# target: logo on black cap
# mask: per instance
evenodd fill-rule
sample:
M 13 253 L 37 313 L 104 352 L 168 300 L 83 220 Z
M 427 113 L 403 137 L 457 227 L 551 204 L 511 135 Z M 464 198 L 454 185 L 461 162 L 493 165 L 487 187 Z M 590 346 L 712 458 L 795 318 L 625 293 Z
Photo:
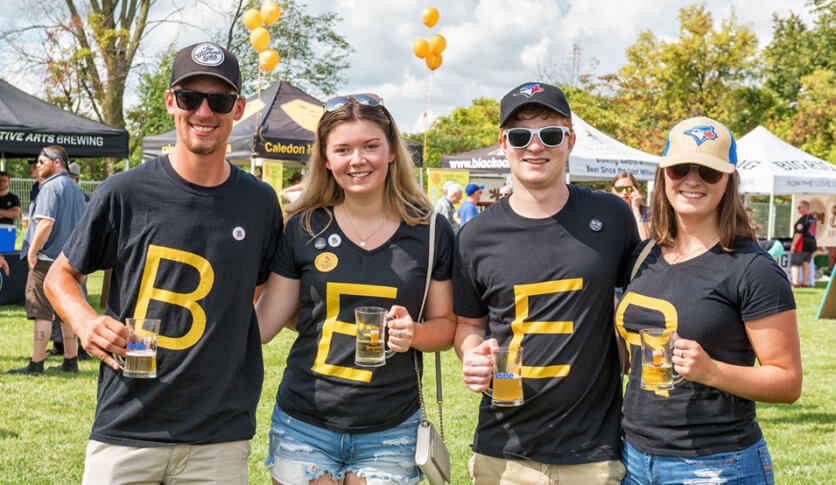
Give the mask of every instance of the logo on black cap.
M 539 84 L 535 83 L 531 83 L 521 87 L 518 92 L 513 95 L 518 96 L 524 96 L 528 98 L 532 96 L 537 93 L 543 92 L 543 88 Z
M 191 58 L 198 64 L 205 66 L 218 66 L 224 61 L 224 53 L 217 45 L 210 43 L 204 43 L 195 47 L 192 51 Z

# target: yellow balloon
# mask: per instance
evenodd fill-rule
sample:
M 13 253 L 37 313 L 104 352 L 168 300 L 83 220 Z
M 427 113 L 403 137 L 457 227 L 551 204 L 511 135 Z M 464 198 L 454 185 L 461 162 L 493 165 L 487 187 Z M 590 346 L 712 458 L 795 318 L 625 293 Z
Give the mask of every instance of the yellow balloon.
M 429 50 L 436 54 L 441 54 L 445 50 L 446 46 L 446 40 L 443 36 L 439 35 L 434 35 L 429 41 Z
M 414 41 L 412 46 L 414 54 L 419 58 L 425 58 L 429 51 L 429 44 L 427 40 L 422 38 L 419 38 Z
M 264 23 L 267 25 L 271 25 L 279 19 L 281 15 L 281 7 L 276 3 L 271 1 L 267 1 L 261 6 L 260 13 Z
M 256 29 L 262 25 L 262 20 L 261 15 L 258 10 L 254 9 L 250 9 L 245 12 L 242 18 L 243 23 L 247 29 L 252 30 Z
M 422 15 L 421 15 L 423 23 L 429 28 L 433 27 L 437 22 L 439 18 L 439 13 L 437 9 L 433 7 L 428 7 L 423 10 Z
M 259 52 L 264 51 L 268 46 L 270 39 L 270 35 L 268 31 L 263 27 L 258 27 L 251 32 L 250 37 L 250 42 L 254 49 Z
M 273 49 L 267 49 L 259 53 L 259 63 L 260 67 L 267 71 L 271 71 L 276 67 L 279 62 L 279 54 Z
M 432 52 L 429 52 L 425 60 L 427 66 L 430 70 L 434 70 L 438 69 L 441 65 L 443 60 L 441 54 L 437 54 Z

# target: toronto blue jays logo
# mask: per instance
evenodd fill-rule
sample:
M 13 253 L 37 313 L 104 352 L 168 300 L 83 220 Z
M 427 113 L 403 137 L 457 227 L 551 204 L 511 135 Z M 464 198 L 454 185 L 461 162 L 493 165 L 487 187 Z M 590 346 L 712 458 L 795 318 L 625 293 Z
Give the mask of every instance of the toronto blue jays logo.
M 692 137 L 693 137 L 697 144 L 699 147 L 703 142 L 717 139 L 718 137 L 713 126 L 697 126 L 684 131 L 683 133 Z
M 539 84 L 534 83 L 528 84 L 521 87 L 518 93 L 514 95 L 521 95 L 525 96 L 529 98 L 535 94 L 543 91 L 543 88 Z

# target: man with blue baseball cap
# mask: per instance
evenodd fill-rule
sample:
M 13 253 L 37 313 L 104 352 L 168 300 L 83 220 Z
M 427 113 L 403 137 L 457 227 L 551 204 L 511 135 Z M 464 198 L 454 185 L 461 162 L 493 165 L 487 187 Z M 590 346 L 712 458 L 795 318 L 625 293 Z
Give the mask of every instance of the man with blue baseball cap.
M 457 211 L 460 221 L 462 227 L 471 219 L 479 213 L 476 206 L 480 200 L 482 192 L 485 186 L 468 183 L 464 190 L 467 199 L 460 205 Z

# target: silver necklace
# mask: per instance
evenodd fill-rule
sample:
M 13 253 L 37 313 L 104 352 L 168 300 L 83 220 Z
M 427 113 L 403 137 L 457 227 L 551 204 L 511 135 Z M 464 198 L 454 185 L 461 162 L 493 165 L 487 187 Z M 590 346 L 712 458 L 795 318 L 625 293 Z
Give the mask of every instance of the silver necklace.
M 676 257 L 668 264 L 677 264 L 688 259 L 699 251 L 704 250 L 706 251 L 711 249 L 716 242 L 719 241 L 719 236 L 715 236 L 714 238 L 707 243 L 702 247 L 697 247 L 686 253 L 682 255 Z M 677 243 L 670 249 L 674 249 L 677 247 L 678 241 Z
M 359 245 L 364 248 L 367 246 L 367 241 L 382 228 L 386 221 L 385 217 L 377 228 L 371 233 L 368 236 L 364 237 L 360 234 L 353 222 L 347 210 L 344 209 L 345 215 L 353 230 L 360 240 Z

